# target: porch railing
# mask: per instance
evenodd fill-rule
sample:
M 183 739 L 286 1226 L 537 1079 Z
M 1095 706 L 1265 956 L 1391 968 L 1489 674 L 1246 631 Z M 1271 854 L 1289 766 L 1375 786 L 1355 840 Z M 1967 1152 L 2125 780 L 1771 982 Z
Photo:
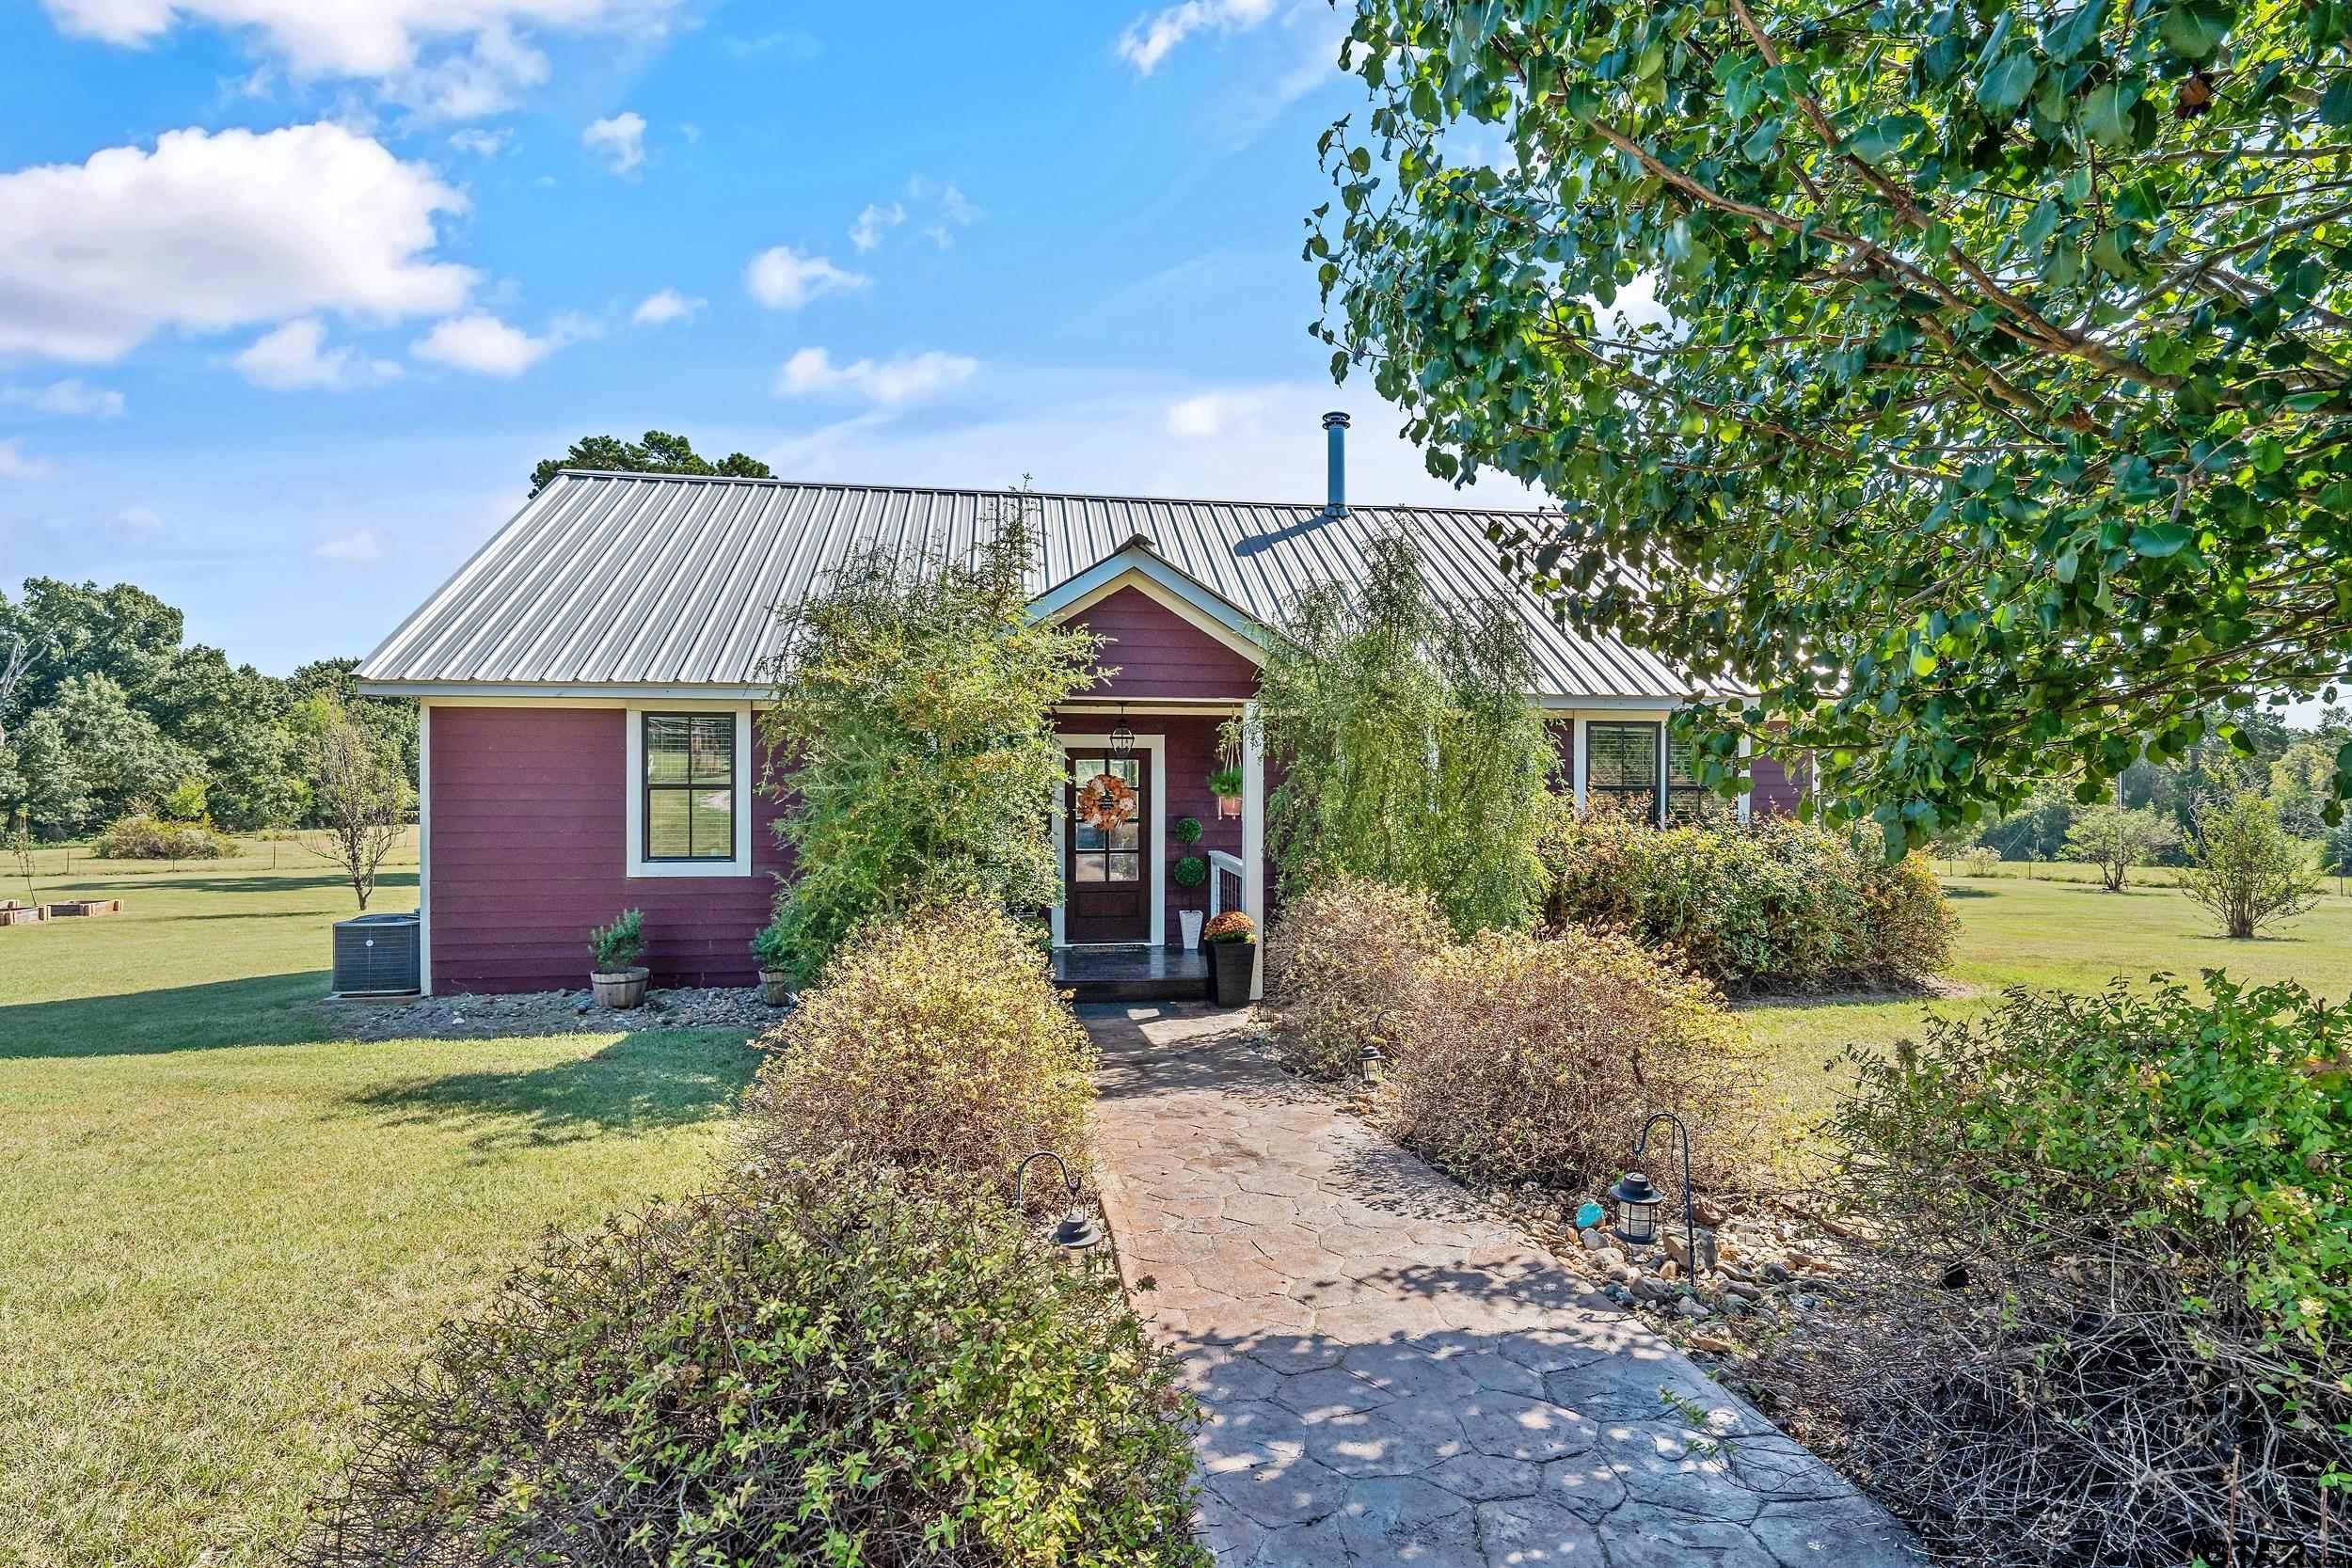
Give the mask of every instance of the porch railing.
M 1207 856 L 1210 865 L 1208 914 L 1211 920 L 1229 908 L 1245 908 L 1247 884 L 1244 863 L 1237 857 L 1222 850 L 1210 850 Z

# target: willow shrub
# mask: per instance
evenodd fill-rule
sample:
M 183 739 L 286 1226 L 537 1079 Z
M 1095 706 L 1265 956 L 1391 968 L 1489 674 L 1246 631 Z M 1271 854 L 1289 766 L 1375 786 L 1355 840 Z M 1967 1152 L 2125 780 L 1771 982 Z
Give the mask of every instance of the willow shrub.
M 1756 1113 L 1741 1030 L 1710 986 L 1618 934 L 1572 927 L 1551 936 L 1487 931 L 1434 958 L 1406 1009 L 1401 1029 L 1406 1042 L 1391 1074 L 1394 1131 L 1406 1145 L 1467 1181 L 1499 1184 L 1532 1182 L 1564 1191 L 1594 1193 L 1624 1170 L 1629 1138 L 1651 1112 L 1677 1111 L 1692 1128 L 1696 1182 L 1718 1187 L 1736 1178 L 1752 1145 Z
M 1010 909 L 1045 908 L 1058 899 L 1059 873 L 1050 819 L 1064 764 L 1050 725 L 1055 706 L 1094 683 L 1098 638 L 1034 620 L 1024 581 L 1036 551 L 1026 496 L 1004 497 L 992 535 L 969 560 L 871 549 L 846 560 L 829 587 L 788 616 L 777 692 L 761 728 L 773 760 L 769 784 L 786 804 L 776 832 L 793 851 L 794 868 L 777 897 L 776 943 L 798 980 L 813 981 L 839 942 L 866 923 L 945 899 L 975 897 Z
M 1399 1025 L 1424 981 L 1429 962 L 1446 947 L 1451 932 L 1430 895 L 1351 876 L 1343 876 L 1286 901 L 1268 932 L 1264 962 L 1271 1037 L 1285 1066 L 1311 1076 L 1332 1080 L 1358 1074 L 1363 1047 L 1375 1039 L 1391 1056 L 1402 1050 Z
M 1651 947 L 1665 949 L 1718 986 L 1745 989 L 1815 989 L 1836 985 L 1908 985 L 1935 974 L 1948 962 L 1955 924 L 1932 871 L 1920 855 L 1887 863 L 1868 838 L 1782 816 L 1747 826 L 1724 820 L 1661 828 L 1610 811 L 1579 814 L 1563 802 L 1552 810 L 1541 848 L 1551 884 L 1546 911 L 1550 921 L 1618 928 Z
M 1061 1268 L 993 1197 L 913 1191 L 889 1173 L 824 1167 L 658 1209 L 583 1237 L 553 1239 L 472 1317 L 441 1329 L 414 1375 L 372 1402 L 354 1455 L 303 1557 L 322 1568 L 421 1564 L 948 1563 L 1009 1568 L 1077 1563 L 1206 1568 L 1189 1534 L 1194 1411 L 1170 1357 L 1149 1341 L 1113 1278 Z
M 1270 772 L 1281 781 L 1267 800 L 1267 848 L 1288 897 L 1346 875 L 1431 894 L 1458 934 L 1530 924 L 1544 884 L 1537 849 L 1546 784 L 1558 759 L 1541 715 L 1523 695 L 1537 684 L 1517 605 L 1505 595 L 1464 605 L 1442 605 L 1430 592 L 1411 545 L 1390 535 L 1373 540 L 1362 579 L 1311 589 L 1294 604 L 1262 670 L 1257 718 Z
M 845 1152 L 900 1169 L 922 1182 L 989 1189 L 1009 1196 L 1016 1163 L 1037 1148 L 1051 1148 L 1078 1169 L 1086 1165 L 1095 1053 L 1089 1037 L 1052 984 L 1046 958 L 1025 928 L 993 909 L 969 903 L 917 911 L 903 919 L 866 927 L 839 948 L 821 981 L 761 1043 L 771 1052 L 747 1097 L 749 1136 L 756 1158 L 776 1169 Z M 1031 1192 L 1053 1196 L 1053 1183 L 1041 1182 Z

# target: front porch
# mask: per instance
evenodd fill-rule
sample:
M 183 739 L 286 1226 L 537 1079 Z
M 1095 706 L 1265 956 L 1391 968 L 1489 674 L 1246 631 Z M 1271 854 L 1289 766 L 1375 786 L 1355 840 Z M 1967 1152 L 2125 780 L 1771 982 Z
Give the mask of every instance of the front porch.
M 1053 952 L 1053 978 L 1057 987 L 1072 991 L 1079 1004 L 1155 1001 L 1202 1002 L 1208 993 L 1210 970 L 1205 952 L 1143 944 L 1059 947 Z

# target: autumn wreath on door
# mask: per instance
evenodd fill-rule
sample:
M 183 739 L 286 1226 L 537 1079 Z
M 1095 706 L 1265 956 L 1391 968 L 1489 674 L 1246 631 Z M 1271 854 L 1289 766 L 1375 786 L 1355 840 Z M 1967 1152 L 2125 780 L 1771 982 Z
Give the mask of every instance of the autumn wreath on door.
M 1082 823 L 1107 832 L 1133 817 L 1137 800 L 1137 793 L 1134 786 L 1113 774 L 1104 771 L 1087 781 L 1080 788 L 1076 800 L 1076 813 Z

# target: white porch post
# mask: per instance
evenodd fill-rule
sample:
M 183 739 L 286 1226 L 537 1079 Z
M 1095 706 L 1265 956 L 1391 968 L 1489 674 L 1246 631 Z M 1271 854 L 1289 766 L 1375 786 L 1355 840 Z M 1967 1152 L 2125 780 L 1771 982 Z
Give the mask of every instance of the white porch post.
M 1573 736 L 1572 740 L 1573 753 L 1572 779 L 1574 805 L 1581 814 L 1586 807 L 1586 800 L 1589 752 L 1586 717 L 1579 713 L 1572 721 Z
M 1737 804 L 1737 816 L 1740 823 L 1745 825 L 1751 822 L 1753 814 L 1751 778 L 1739 795 Z M 1740 737 L 1738 753 L 1744 767 L 1749 762 L 1751 755 L 1751 742 L 1749 736 L 1743 735 Z
M 1256 724 L 1258 705 L 1254 700 L 1243 705 L 1244 753 L 1243 857 L 1245 868 L 1244 909 L 1259 928 L 1258 961 L 1253 969 L 1250 996 L 1253 1001 L 1263 996 L 1263 958 L 1265 914 L 1263 857 L 1264 763 L 1263 741 Z

